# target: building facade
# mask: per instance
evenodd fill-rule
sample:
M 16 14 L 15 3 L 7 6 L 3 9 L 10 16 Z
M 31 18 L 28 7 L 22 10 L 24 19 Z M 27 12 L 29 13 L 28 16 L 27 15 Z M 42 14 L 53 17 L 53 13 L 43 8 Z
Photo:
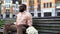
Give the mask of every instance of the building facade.
M 53 17 L 60 16 L 60 0 L 0 0 L 2 1 L 0 14 L 1 16 L 0 17 L 5 18 L 16 18 L 16 14 L 19 13 L 19 6 L 22 2 L 22 4 L 26 4 L 27 6 L 27 10 L 26 11 L 30 12 L 33 16 L 34 17 Z

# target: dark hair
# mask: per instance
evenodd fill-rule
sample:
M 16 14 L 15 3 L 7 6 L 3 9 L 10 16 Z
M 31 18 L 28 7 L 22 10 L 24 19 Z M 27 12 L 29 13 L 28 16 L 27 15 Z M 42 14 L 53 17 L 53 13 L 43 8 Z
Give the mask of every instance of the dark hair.
M 24 4 L 20 4 L 19 9 L 22 10 L 26 10 L 26 5 Z

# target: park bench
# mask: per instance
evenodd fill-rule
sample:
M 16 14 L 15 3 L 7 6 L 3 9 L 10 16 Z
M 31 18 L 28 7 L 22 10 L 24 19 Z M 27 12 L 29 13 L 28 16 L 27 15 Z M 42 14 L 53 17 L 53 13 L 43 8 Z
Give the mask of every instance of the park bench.
M 60 17 L 48 17 L 40 18 L 42 17 L 38 18 L 33 18 L 33 26 L 38 30 L 39 34 L 60 34 Z M 3 31 L 4 30 L 0 31 L 3 32 Z

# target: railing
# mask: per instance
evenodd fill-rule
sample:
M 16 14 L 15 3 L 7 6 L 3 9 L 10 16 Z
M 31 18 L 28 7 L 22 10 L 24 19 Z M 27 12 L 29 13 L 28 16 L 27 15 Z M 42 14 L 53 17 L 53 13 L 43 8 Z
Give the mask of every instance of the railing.
M 56 4 L 56 8 L 60 8 L 60 4 Z

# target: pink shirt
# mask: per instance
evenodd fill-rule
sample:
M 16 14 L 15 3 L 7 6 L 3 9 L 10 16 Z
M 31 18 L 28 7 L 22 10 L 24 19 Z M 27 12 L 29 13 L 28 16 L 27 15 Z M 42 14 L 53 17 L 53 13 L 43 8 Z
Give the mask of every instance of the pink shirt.
M 15 25 L 26 24 L 30 26 L 32 25 L 32 15 L 28 12 L 24 11 L 26 12 L 21 13 L 20 11 L 17 15 L 17 18 L 15 24 Z

